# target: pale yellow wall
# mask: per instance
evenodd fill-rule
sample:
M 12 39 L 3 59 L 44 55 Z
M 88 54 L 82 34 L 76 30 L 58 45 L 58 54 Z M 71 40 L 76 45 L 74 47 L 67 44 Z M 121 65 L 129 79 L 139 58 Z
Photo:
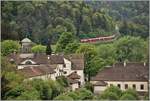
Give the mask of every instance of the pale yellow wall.
M 104 91 L 107 87 L 108 86 L 94 86 L 94 93 L 100 93 Z
M 135 84 L 136 86 L 136 91 L 139 91 L 148 92 L 148 82 L 132 81 L 104 81 L 108 84 L 106 88 L 112 84 L 115 86 L 117 86 L 117 84 L 120 84 L 121 86 L 122 87 L 119 89 L 123 90 L 127 90 L 125 88 L 125 84 L 128 84 L 128 88 L 133 88 L 132 85 Z M 105 90 L 103 86 L 95 86 L 94 88 L 94 92 L 102 91 Z M 140 85 L 143 84 L 144 85 L 144 89 L 142 90 L 140 89 Z M 99 81 L 91 81 L 92 84 L 94 84 Z
M 79 87 L 78 83 L 73 84 L 70 86 L 72 86 L 72 90 L 73 92 L 76 88 L 80 88 Z
M 39 76 L 29 78 L 29 80 L 36 79 L 48 80 L 49 79 L 56 80 L 56 78 L 55 73 L 53 74 L 51 74 Z
M 62 75 L 66 76 L 69 75 L 71 72 L 71 62 L 68 60 L 64 58 L 64 62 L 66 66 L 67 67 L 62 68 L 65 69 L 63 70 L 67 72 L 67 73 Z
M 143 91 L 147 92 L 148 90 L 148 82 L 132 81 L 133 82 L 129 81 L 125 81 L 127 82 L 119 81 L 121 82 L 117 81 L 119 82 L 113 81 L 106 81 L 110 87 L 110 84 L 112 84 L 116 86 L 118 85 L 116 84 L 120 84 L 121 85 L 121 89 L 124 90 L 125 90 L 125 84 L 129 84 L 128 85 L 129 88 L 133 88 L 132 85 L 135 84 L 136 86 L 136 91 Z M 144 85 L 144 89 L 142 90 L 140 89 L 140 85 L 143 84 Z

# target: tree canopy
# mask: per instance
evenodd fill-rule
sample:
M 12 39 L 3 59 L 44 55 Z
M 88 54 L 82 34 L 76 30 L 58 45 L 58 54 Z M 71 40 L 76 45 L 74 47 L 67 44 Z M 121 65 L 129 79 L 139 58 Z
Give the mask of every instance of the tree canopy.
M 11 53 L 15 52 L 19 52 L 21 47 L 19 43 L 19 42 L 11 40 L 6 40 L 1 42 L 1 47 L 2 55 L 5 56 Z
M 32 47 L 31 51 L 34 53 L 45 53 L 46 51 L 46 46 L 40 45 L 34 45 L 36 46 Z

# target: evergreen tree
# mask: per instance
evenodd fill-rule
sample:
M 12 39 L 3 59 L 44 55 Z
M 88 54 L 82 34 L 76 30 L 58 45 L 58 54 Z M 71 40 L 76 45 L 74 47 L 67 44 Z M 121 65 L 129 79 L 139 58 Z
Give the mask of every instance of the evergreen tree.
M 51 43 L 49 39 L 48 40 L 46 50 L 46 54 L 49 55 L 51 55 L 52 51 L 51 47 Z

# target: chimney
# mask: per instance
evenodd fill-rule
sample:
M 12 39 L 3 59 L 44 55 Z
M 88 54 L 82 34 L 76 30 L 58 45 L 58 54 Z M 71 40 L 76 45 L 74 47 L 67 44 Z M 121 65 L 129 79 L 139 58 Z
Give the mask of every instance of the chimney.
M 49 61 L 50 57 L 49 54 L 47 58 L 48 58 Z
M 146 62 L 144 62 L 144 66 L 146 66 Z
M 124 68 L 126 66 L 126 62 L 124 60 Z

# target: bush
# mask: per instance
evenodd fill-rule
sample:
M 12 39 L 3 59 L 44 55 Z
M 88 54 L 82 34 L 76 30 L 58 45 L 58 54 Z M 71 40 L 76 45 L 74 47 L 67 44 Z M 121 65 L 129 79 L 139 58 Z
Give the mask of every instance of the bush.
M 69 43 L 66 47 L 64 51 L 66 55 L 67 54 L 75 53 L 78 48 L 80 45 L 79 43 L 75 42 L 71 43 Z
M 56 100 L 72 100 L 74 99 L 67 95 L 62 95 L 64 94 L 60 95 L 53 99 Z
M 78 94 L 74 92 L 70 92 L 68 93 L 66 94 L 75 100 L 80 100 Z
M 46 46 L 41 45 L 37 45 L 33 47 L 32 47 L 31 51 L 35 53 L 45 53 L 46 51 Z
M 56 81 L 61 85 L 64 87 L 68 87 L 69 85 L 67 78 L 64 76 L 60 76 L 56 78 L 58 79 Z
M 139 99 L 138 94 L 134 89 L 129 89 L 125 91 L 124 90 L 123 95 L 125 94 L 129 94 L 136 98 L 137 101 Z
M 86 82 L 85 86 L 84 86 L 86 89 L 91 91 L 92 93 L 94 91 L 94 87 L 93 86 L 90 82 Z
M 118 94 L 111 92 L 105 92 L 100 95 L 99 99 L 112 100 L 118 100 L 119 98 L 120 97 L 116 95 Z
M 40 98 L 43 100 L 50 100 L 52 96 L 52 91 L 51 87 L 47 82 L 40 79 L 35 79 L 31 81 L 31 85 L 37 90 L 40 95 Z
M 136 99 L 133 95 L 125 93 L 125 94 L 122 95 L 120 99 L 121 100 L 136 100 Z
M 1 51 L 3 56 L 5 56 L 11 53 L 15 52 L 19 52 L 21 46 L 20 46 L 19 42 L 11 40 L 6 40 L 2 42 L 1 45 Z
M 104 92 L 105 93 L 111 92 L 114 93 L 119 97 L 123 96 L 122 95 L 122 91 L 117 87 L 115 86 L 111 86 L 107 88 Z
M 93 96 L 92 92 L 84 88 L 82 88 L 77 91 L 75 92 L 79 95 L 79 99 L 82 100 L 88 100 L 93 98 Z

